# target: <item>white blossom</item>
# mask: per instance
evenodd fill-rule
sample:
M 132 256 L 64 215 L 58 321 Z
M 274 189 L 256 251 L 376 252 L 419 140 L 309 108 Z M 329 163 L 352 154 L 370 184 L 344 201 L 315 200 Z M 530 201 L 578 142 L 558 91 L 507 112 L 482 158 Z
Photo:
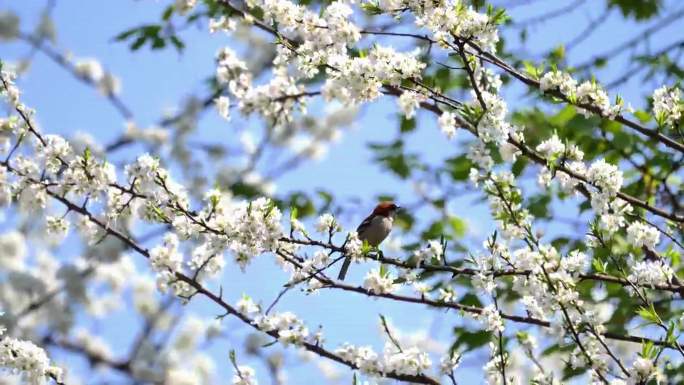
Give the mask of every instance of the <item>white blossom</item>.
M 483 142 L 477 141 L 468 148 L 467 158 L 477 165 L 481 170 L 485 171 L 489 171 L 493 166 L 494 162 L 490 154 L 489 150 Z
M 560 71 L 552 71 L 544 74 L 540 80 L 540 88 L 543 92 L 550 90 L 558 89 L 561 93 L 567 97 L 574 96 L 576 92 L 577 82 L 567 73 Z
M 96 83 L 100 82 L 104 76 L 105 72 L 101 64 L 96 59 L 90 58 L 84 58 L 78 60 L 74 65 L 74 67 L 76 74 L 91 82 Z
M 145 142 L 158 146 L 167 142 L 169 137 L 169 132 L 161 127 L 155 126 L 151 126 L 147 128 L 140 128 L 132 121 L 128 121 L 125 126 L 125 136 L 130 139 Z
M 461 354 L 455 352 L 451 352 L 450 354 L 443 356 L 440 362 L 440 373 L 447 375 L 451 374 L 455 370 L 457 369 L 460 364 L 461 360 Z
M 379 294 L 384 294 L 393 292 L 396 288 L 396 286 L 394 283 L 394 277 L 388 272 L 382 272 L 381 269 L 373 269 L 367 273 L 364 279 L 363 287 L 368 290 L 372 293 Z
M 39 385 L 44 383 L 47 377 L 51 377 L 61 381 L 62 371 L 60 368 L 50 365 L 50 361 L 43 349 L 28 341 L 23 341 L 8 337 L 4 337 L 0 342 L 0 368 L 8 369 L 20 373 L 29 384 Z
M 238 301 L 236 305 L 236 309 L 243 315 L 247 317 L 251 317 L 255 315 L 260 313 L 260 307 L 254 303 L 252 299 L 248 296 L 242 296 L 242 298 Z
M 572 250 L 567 256 L 561 260 L 561 265 L 562 269 L 571 272 L 576 272 L 580 273 L 585 271 L 588 267 L 590 260 L 586 254 L 578 250 Z
M 486 330 L 500 333 L 504 331 L 504 324 L 500 313 L 492 303 L 482 309 L 481 313 L 477 318 L 482 321 Z
M 427 353 L 421 351 L 416 347 L 403 348 L 402 351 L 397 350 L 395 346 L 388 344 L 385 349 L 383 367 L 385 372 L 393 372 L 398 374 L 417 375 L 425 372 L 431 368 L 432 363 Z
M 209 29 L 210 33 L 214 33 L 220 30 L 226 32 L 234 31 L 236 28 L 236 23 L 234 19 L 225 16 L 221 16 L 218 18 L 213 18 L 209 19 Z
M 638 357 L 632 364 L 637 376 L 641 380 L 647 380 L 651 378 L 655 373 L 655 367 L 653 361 L 647 358 L 642 357 Z
M 360 371 L 365 373 L 374 374 L 381 372 L 382 368 L 378 354 L 369 346 L 358 347 L 349 344 L 345 344 L 335 350 L 335 354 L 339 356 L 343 359 L 356 365 Z
M 215 101 L 216 108 L 218 112 L 221 117 L 229 121 L 230 115 L 229 116 L 230 111 L 230 100 L 228 97 L 224 96 L 219 96 Z
M 69 229 L 69 222 L 65 218 L 50 216 L 46 216 L 46 229 L 48 234 L 56 235 L 55 236 L 57 240 L 63 240 L 67 236 Z
M 509 136 L 512 132 L 512 126 L 505 120 L 508 111 L 506 102 L 499 96 L 490 92 L 482 91 L 481 96 L 486 106 L 486 110 L 478 122 L 477 130 L 478 134 L 482 141 L 487 142 L 493 142 L 500 145 L 507 141 Z
M 327 213 L 322 215 L 318 219 L 318 221 L 316 226 L 316 230 L 321 233 L 325 233 L 332 232 L 332 233 L 340 231 L 341 227 L 336 220 L 332 214 Z
M 302 344 L 309 336 L 309 330 L 300 319 L 298 319 L 296 315 L 290 312 L 272 314 L 258 316 L 255 320 L 255 323 L 261 331 L 270 332 L 275 331 L 278 335 L 278 340 L 285 345 L 291 344 L 298 345 Z
M 489 294 L 493 293 L 497 286 L 493 276 L 489 274 L 485 274 L 480 271 L 472 277 L 472 282 L 474 287 L 484 291 Z
M 662 86 L 654 91 L 653 96 L 653 112 L 659 124 L 668 125 L 676 125 L 681 118 L 682 114 L 684 111 L 684 104 L 681 99 L 681 91 L 676 87 L 672 87 Z
M 369 51 L 367 56 L 351 58 L 345 55 L 334 55 L 328 59 L 328 64 L 336 68 L 338 70 L 330 73 L 323 87 L 322 93 L 326 100 L 337 99 L 344 104 L 353 105 L 361 102 L 375 100 L 381 95 L 380 90 L 383 84 L 397 85 L 404 79 L 417 77 L 426 65 L 417 59 L 415 54 L 409 54 L 397 52 L 392 48 L 376 45 Z
M 601 194 L 593 194 L 597 197 L 592 196 L 592 207 L 601 207 L 605 207 L 608 203 L 608 198 L 612 197 L 621 189 L 623 182 L 623 174 L 616 166 L 608 163 L 603 159 L 598 159 L 592 163 L 587 172 L 587 179 L 601 189 Z M 600 199 L 600 204 L 595 205 L 594 199 Z
M 245 365 L 241 365 L 237 367 L 236 373 L 233 376 L 232 381 L 232 385 L 258 385 L 258 382 L 256 378 L 256 373 L 254 369 Z
M 512 163 L 516 161 L 517 157 L 522 154 L 521 150 L 513 144 L 506 142 L 499 146 L 499 152 L 503 160 L 507 162 Z
M 451 2 L 440 2 L 428 7 L 420 2 L 408 2 L 416 16 L 416 26 L 427 28 L 434 34 L 434 38 L 439 41 L 450 41 L 453 34 L 465 40 L 472 40 L 486 51 L 494 53 L 499 40 L 498 31 L 495 24 L 491 21 L 487 15 L 476 11 L 459 0 Z M 388 12 L 394 12 L 405 7 L 405 3 L 398 1 L 381 1 L 381 6 Z
M 636 284 L 645 286 L 668 285 L 674 274 L 674 272 L 672 268 L 664 262 L 660 261 L 642 261 L 637 263 L 632 267 L 632 271 L 627 278 Z
M 415 115 L 415 111 L 419 106 L 421 102 L 427 100 L 426 96 L 420 93 L 411 90 L 407 90 L 402 93 L 397 100 L 399 106 L 407 119 L 411 119 Z
M 440 115 L 438 119 L 438 123 L 442 133 L 449 139 L 453 139 L 456 133 L 456 117 L 455 113 L 446 111 Z
M 450 286 L 446 286 L 448 287 L 443 287 L 439 288 L 438 295 L 438 299 L 439 301 L 447 303 L 454 302 L 456 298 L 456 293 L 452 287 Z
M 621 105 L 612 106 L 607 92 L 597 83 L 593 81 L 585 81 L 578 86 L 575 94 L 577 103 L 582 104 L 590 105 L 599 109 L 601 116 L 605 116 L 613 119 L 621 110 Z M 587 117 L 592 115 L 590 112 L 580 107 L 578 111 Z
M 225 260 L 224 260 L 222 243 L 221 241 L 217 246 L 210 241 L 203 244 L 194 249 L 192 253 L 192 257 L 189 263 L 191 268 L 202 271 L 201 272 L 200 276 L 215 276 L 219 275 L 225 265 Z
M 659 243 L 660 237 L 660 232 L 654 227 L 644 223 L 635 221 L 627 227 L 627 241 L 635 247 L 640 248 L 641 246 L 645 246 L 649 248 L 654 248 Z
M 175 1 L 174 5 L 176 10 L 181 14 L 185 14 L 187 13 L 195 7 L 197 3 L 197 0 L 175 0 Z
M 414 251 L 413 256 L 415 259 L 415 263 L 419 265 L 425 261 L 429 262 L 435 259 L 439 259 L 443 253 L 443 248 L 441 242 L 434 240 L 428 241 L 427 247 Z
M 17 231 L 12 231 L 6 233 L 0 234 L 0 267 L 12 270 L 19 270 L 23 267 L 27 252 L 27 247 L 25 238 L 23 234 Z
M 549 158 L 562 154 L 565 150 L 565 144 L 560 140 L 555 133 L 552 137 L 544 141 L 537 146 L 536 150 L 546 157 Z

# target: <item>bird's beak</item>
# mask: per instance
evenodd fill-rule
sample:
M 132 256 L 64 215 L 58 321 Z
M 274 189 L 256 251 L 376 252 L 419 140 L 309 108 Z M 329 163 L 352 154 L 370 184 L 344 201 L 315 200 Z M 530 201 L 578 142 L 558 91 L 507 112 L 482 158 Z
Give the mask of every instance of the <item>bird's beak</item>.
M 405 210 L 404 208 L 400 206 L 396 206 L 396 207 L 395 211 L 402 212 Z

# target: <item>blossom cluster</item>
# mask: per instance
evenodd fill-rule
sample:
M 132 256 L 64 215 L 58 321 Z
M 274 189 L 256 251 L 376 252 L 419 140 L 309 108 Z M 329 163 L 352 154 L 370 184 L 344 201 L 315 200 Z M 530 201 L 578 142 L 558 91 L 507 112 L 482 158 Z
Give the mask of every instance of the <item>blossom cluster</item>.
M 322 284 L 319 280 L 311 278 L 327 267 L 330 261 L 330 254 L 322 250 L 317 250 L 312 257 L 304 260 L 299 267 L 293 265 L 293 270 L 290 282 L 294 284 L 304 281 L 308 282 L 309 290 L 313 291 L 319 288 Z
M 120 93 L 121 89 L 121 84 L 119 79 L 109 72 L 105 71 L 100 62 L 95 59 L 90 58 L 78 59 L 73 65 L 75 73 L 86 81 L 93 84 L 105 95 L 114 95 Z
M 480 318 L 484 324 L 486 330 L 500 333 L 504 331 L 504 325 L 498 309 L 497 310 L 493 304 L 485 307 L 482 311 Z
M 397 100 L 399 106 L 407 119 L 411 119 L 415 114 L 416 109 L 419 107 L 420 103 L 424 102 L 428 99 L 424 94 L 411 90 L 407 90 L 402 93 Z
M 579 84 L 569 74 L 559 70 L 555 70 L 545 73 L 540 80 L 540 88 L 542 92 L 557 91 L 571 102 L 578 106 L 578 111 L 588 117 L 594 113 L 580 106 L 589 106 L 598 109 L 601 116 L 612 119 L 619 115 L 625 108 L 623 101 L 618 98 L 616 104 L 612 104 L 607 93 L 599 84 L 594 81 L 586 81 Z
M 499 173 L 491 173 L 489 177 L 485 179 L 483 189 L 487 193 L 491 210 L 500 227 L 504 236 L 513 238 L 524 239 L 531 225 L 532 217 L 528 210 L 522 206 L 522 192 L 516 185 L 515 179 L 512 173 L 508 172 L 503 172 Z
M 246 117 L 255 112 L 275 128 L 282 130 L 287 123 L 291 123 L 294 119 L 293 108 L 300 105 L 302 111 L 305 111 L 304 104 L 305 98 L 303 86 L 296 84 L 296 79 L 288 74 L 285 67 L 274 67 L 273 76 L 268 83 L 255 86 L 252 82 L 253 75 L 248 69 L 247 64 L 239 58 L 231 48 L 226 47 L 219 50 L 216 56 L 217 64 L 216 77 L 220 85 L 227 86 L 233 96 L 237 101 L 237 106 Z M 220 115 L 227 120 L 229 116 L 230 100 L 227 96 L 220 96 L 215 100 L 217 109 Z
M 59 367 L 52 366 L 48 357 L 43 349 L 28 341 L 19 340 L 9 337 L 5 337 L 0 340 L 0 369 L 4 369 L 21 374 L 28 383 L 36 385 L 43 384 L 48 377 L 61 381 L 62 371 Z
M 555 178 L 559 183 L 560 188 L 566 193 L 572 194 L 577 186 L 580 182 L 575 176 L 563 170 L 558 170 L 554 168 L 559 162 L 573 174 L 581 176 L 585 174 L 587 165 L 583 162 L 584 154 L 575 144 L 569 143 L 563 143 L 555 133 L 548 139 L 541 142 L 535 149 L 547 159 L 547 166 L 543 167 L 538 177 L 538 181 L 540 185 L 547 187 L 551 184 L 551 180 Z
M 575 144 L 563 143 L 556 134 L 543 141 L 536 147 L 536 151 L 545 156 L 548 162 L 547 166 L 542 168 L 538 178 L 539 184 L 545 187 L 550 185 L 552 180 L 558 180 L 561 189 L 567 193 L 572 193 L 580 183 L 585 186 L 584 179 L 594 188 L 589 190 L 591 205 L 597 216 L 601 230 L 613 234 L 626 227 L 627 238 L 628 242 L 636 247 L 646 246 L 652 248 L 658 244 L 660 235 L 659 231 L 654 227 L 648 224 L 636 221 L 628 225 L 626 216 L 632 213 L 633 209 L 630 204 L 617 196 L 624 182 L 624 176 L 617 166 L 609 163 L 604 159 L 597 159 L 588 166 L 583 160 L 584 154 Z M 564 169 L 556 169 L 560 164 Z
M 652 249 L 659 243 L 660 233 L 655 227 L 641 222 L 632 222 L 627 228 L 627 241 L 632 245 L 639 248 L 639 247 L 644 246 Z
M 648 286 L 653 287 L 657 285 L 667 285 L 674 276 L 674 272 L 672 268 L 663 261 L 642 261 L 636 263 L 632 268 L 632 272 L 627 278 L 635 284 L 642 286 Z
M 485 143 L 492 142 L 500 146 L 509 139 L 509 135 L 515 134 L 515 126 L 510 125 L 506 120 L 506 116 L 508 111 L 506 102 L 500 96 L 483 90 L 481 94 L 484 106 L 482 106 L 485 110 L 483 114 L 479 119 L 477 126 L 478 137 Z M 475 100 L 470 103 L 475 103 Z
M 198 243 L 187 266 L 196 270 L 198 279 L 217 275 L 223 268 L 223 252 L 230 251 L 243 268 L 254 256 L 276 249 L 282 233 L 280 211 L 270 200 L 263 198 L 250 202 L 236 201 L 219 193 L 209 194 L 206 207 L 196 213 L 191 213 L 188 195 L 184 188 L 172 179 L 167 170 L 160 166 L 159 160 L 145 153 L 123 169 L 130 186 L 118 185 L 116 169 L 111 163 L 100 160 L 88 150 L 78 155 L 66 140 L 56 135 L 41 135 L 34 131 L 30 135 L 34 143 L 35 159 L 20 153 L 13 158 L 13 169 L 16 179 L 5 184 L 18 198 L 20 205 L 28 210 L 47 210 L 47 194 L 62 196 L 67 199 L 87 198 L 90 202 L 103 201 L 102 221 L 117 229 L 117 220 L 131 215 L 147 221 L 172 225 L 173 231 L 166 236 L 162 245 L 152 248 L 149 254 L 152 266 L 157 274 L 158 285 L 161 291 L 171 287 L 176 294 L 186 296 L 192 293 L 188 283 L 177 280 L 176 274 L 184 270 L 184 259 L 179 246 L 179 238 L 192 239 Z M 69 224 L 65 217 L 47 215 L 47 231 L 59 237 L 67 236 Z M 78 227 L 91 243 L 100 242 L 102 234 L 96 222 L 83 217 Z M 11 95 L 15 93 L 9 86 L 5 94 Z M 21 135 L 17 126 L 11 135 Z M 20 110 L 24 108 L 17 99 L 15 103 Z M 49 185 L 43 181 L 46 176 L 51 179 Z M 47 174 L 41 175 L 40 169 L 45 169 Z
M 426 2 L 411 0 L 387 0 L 376 3 L 380 9 L 390 14 L 395 14 L 406 8 L 416 15 L 415 25 L 427 29 L 433 34 L 435 39 L 445 46 L 452 41 L 454 36 L 464 40 L 471 40 L 487 51 L 494 52 L 499 39 L 497 27 L 488 15 L 477 12 L 462 1 L 446 1 Z
M 281 313 L 260 315 L 255 319 L 255 323 L 259 329 L 265 332 L 276 332 L 278 336 L 279 341 L 285 345 L 291 344 L 296 345 L 300 345 L 308 339 L 309 335 L 309 330 L 299 318 L 292 312 L 285 312 Z
M 365 288 L 372 293 L 379 294 L 384 294 L 393 292 L 396 288 L 396 285 L 394 283 L 395 279 L 389 271 L 384 271 L 384 269 L 373 269 L 367 273 L 364 279 L 363 286 Z
M 681 98 L 681 91 L 676 87 L 672 87 L 662 86 L 654 91 L 652 98 L 653 98 L 653 112 L 657 122 L 661 125 L 668 125 L 672 126 L 677 124 L 681 118 L 684 111 L 684 103 Z
M 236 373 L 233 375 L 232 382 L 233 385 L 258 385 L 258 382 L 256 378 L 256 372 L 251 366 L 241 365 L 236 368 Z
M 444 254 L 444 249 L 441 243 L 434 240 L 428 242 L 426 247 L 415 251 L 413 254 L 413 258 L 415 259 L 415 263 L 418 265 L 425 261 L 429 263 L 430 262 L 438 259 Z
M 376 100 L 381 94 L 382 85 L 388 84 L 398 86 L 402 80 L 418 77 L 425 65 L 417 59 L 417 52 L 408 54 L 397 52 L 393 48 L 376 45 L 370 49 L 367 55 L 363 57 L 338 56 L 329 58 L 328 63 L 337 70 L 329 73 L 322 90 L 323 95 L 327 101 L 335 99 L 345 104 L 356 104 Z
M 373 375 L 390 372 L 398 374 L 416 375 L 424 372 L 431 368 L 432 363 L 428 355 L 415 347 L 405 348 L 400 350 L 392 344 L 387 343 L 382 356 L 375 352 L 371 346 L 355 346 L 350 344 L 346 344 L 335 350 L 335 354 L 358 367 L 361 372 Z

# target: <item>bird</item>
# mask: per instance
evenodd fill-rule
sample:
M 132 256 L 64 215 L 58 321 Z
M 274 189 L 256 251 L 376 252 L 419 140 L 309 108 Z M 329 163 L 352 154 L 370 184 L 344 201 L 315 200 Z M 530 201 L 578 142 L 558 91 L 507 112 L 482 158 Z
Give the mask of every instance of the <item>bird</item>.
M 361 242 L 366 241 L 370 246 L 375 247 L 379 246 L 388 236 L 392 229 L 393 223 L 397 213 L 402 208 L 391 201 L 381 201 L 374 209 L 371 214 L 366 217 L 357 228 L 356 231 Z M 344 261 L 341 269 L 338 275 L 338 280 L 344 280 L 351 262 L 351 258 L 347 256 Z

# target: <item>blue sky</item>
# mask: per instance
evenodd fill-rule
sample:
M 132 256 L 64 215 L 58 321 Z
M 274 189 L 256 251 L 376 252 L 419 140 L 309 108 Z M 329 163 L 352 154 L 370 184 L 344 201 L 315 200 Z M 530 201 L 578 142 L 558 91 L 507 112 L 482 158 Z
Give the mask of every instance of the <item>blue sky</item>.
M 59 1 L 54 11 L 57 33 L 57 45 L 72 52 L 75 57 L 96 57 L 123 82 L 121 98 L 133 108 L 136 122 L 142 127 L 155 123 L 164 111 L 173 108 L 190 93 L 204 95 L 206 91 L 203 81 L 214 71 L 214 54 L 218 48 L 232 43 L 227 36 L 209 35 L 205 29 L 190 28 L 182 33 L 188 48 L 180 55 L 172 49 L 152 52 L 146 49 L 131 53 L 126 45 L 112 41 L 115 35 L 135 25 L 157 21 L 167 2 L 140 0 L 136 1 Z M 319 188 L 333 190 L 343 199 L 359 198 L 360 204 L 350 206 L 352 214 L 344 218 L 346 228 L 353 228 L 374 204 L 373 197 L 381 193 L 396 193 L 402 201 L 415 201 L 411 187 L 371 164 L 372 154 L 367 148 L 367 142 L 384 141 L 395 136 L 397 107 L 393 99 L 384 99 L 364 108 L 361 117 L 321 161 L 308 163 L 278 180 L 278 192 L 297 190 L 312 192 Z M 464 324 L 457 314 L 428 311 L 420 306 L 369 300 L 360 296 L 326 291 L 308 296 L 292 290 L 279 305 L 280 310 L 292 310 L 304 318 L 312 330 L 323 324 L 331 348 L 344 341 L 360 344 L 371 343 L 381 350 L 382 339 L 379 335 L 378 314 L 386 314 L 405 332 L 428 329 L 447 342 L 451 326 Z M 20 81 L 24 102 L 35 108 L 43 131 L 68 135 L 78 131 L 88 132 L 102 143 L 108 143 L 123 131 L 124 120 L 96 91 L 78 81 L 44 56 L 37 54 L 28 73 Z M 244 292 L 267 304 L 275 297 L 286 278 L 274 265 L 270 257 L 260 257 L 243 273 L 230 264 L 221 282 L 233 303 Z M 604 2 L 593 1 L 568 15 L 530 29 L 530 40 L 522 54 L 532 58 L 548 48 L 572 39 L 591 20 L 601 13 Z M 614 12 L 593 36 L 570 53 L 574 64 L 596 52 L 601 52 L 633 36 L 642 26 L 623 20 Z M 433 116 L 419 114 L 419 131 L 410 137 L 410 148 L 428 153 L 429 159 L 436 160 L 454 153 L 454 147 L 470 138 L 460 132 L 455 142 L 447 142 L 437 130 Z M 472 205 L 473 195 L 450 201 L 450 210 L 470 224 L 470 237 L 480 241 L 493 227 L 486 207 Z M 223 122 L 212 110 L 201 120 L 198 140 L 220 141 L 233 135 L 236 122 Z M 2 2 L 1 10 L 7 6 L 22 16 L 22 31 L 34 25 L 45 1 L 27 0 L 20 2 Z M 514 8 L 510 12 L 516 21 L 539 15 L 568 2 L 544 1 Z M 99 328 L 105 335 L 116 336 L 119 343 L 131 337 L 127 325 L 135 320 L 124 317 L 120 320 L 105 320 Z M 653 90 L 634 81 L 620 88 L 620 93 L 636 106 L 641 105 L 644 96 Z M 30 49 L 24 43 L 0 44 L 0 58 L 12 61 L 25 56 Z M 622 58 L 617 65 L 599 73 L 598 80 L 611 81 L 628 63 Z M 516 87 L 506 93 L 511 106 L 536 102 L 532 98 L 520 98 L 522 90 Z M 229 348 L 239 348 L 239 339 L 221 341 L 213 348 L 219 356 L 225 358 Z M 201 300 L 189 307 L 207 316 L 216 315 L 217 309 Z M 116 160 L 131 160 L 142 150 L 138 146 L 116 154 Z M 360 282 L 366 267 L 353 266 L 350 281 Z M 309 372 L 299 366 L 289 375 L 294 384 Z M 683 28 L 675 24 L 662 32 L 664 37 Z M 487 359 L 481 355 L 471 359 L 477 369 Z M 514 40 L 517 33 L 514 29 L 504 28 L 504 34 Z M 653 47 L 667 45 L 667 38 L 653 40 Z M 225 319 L 226 328 L 238 327 L 237 321 Z M 545 229 L 550 232 L 566 231 L 561 226 Z M 79 252 L 63 247 L 64 256 Z M 226 373 L 229 366 L 226 360 L 219 371 Z M 248 330 L 243 326 L 239 326 L 239 334 Z M 263 376 L 266 368 L 257 367 Z

